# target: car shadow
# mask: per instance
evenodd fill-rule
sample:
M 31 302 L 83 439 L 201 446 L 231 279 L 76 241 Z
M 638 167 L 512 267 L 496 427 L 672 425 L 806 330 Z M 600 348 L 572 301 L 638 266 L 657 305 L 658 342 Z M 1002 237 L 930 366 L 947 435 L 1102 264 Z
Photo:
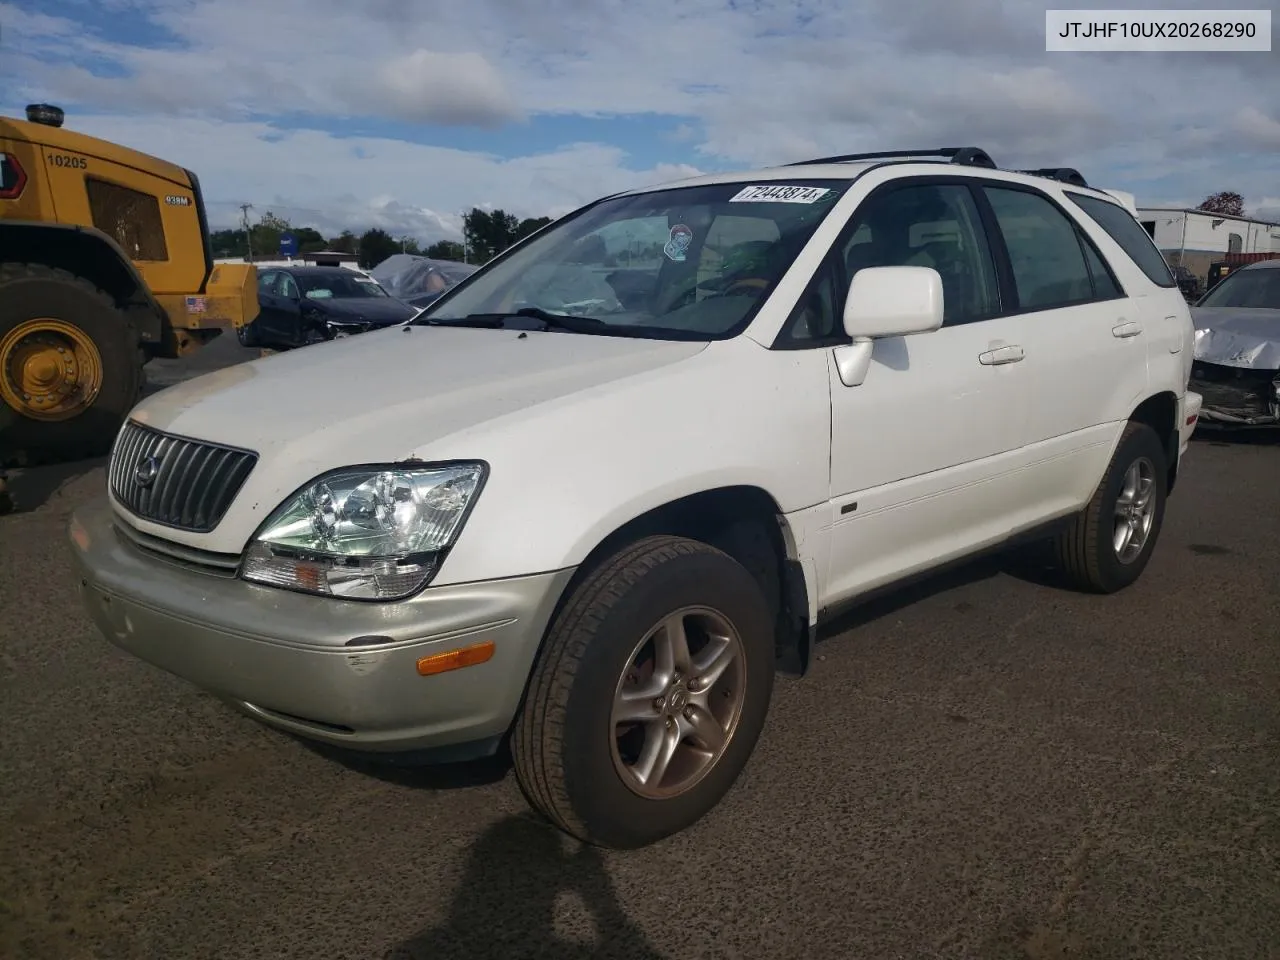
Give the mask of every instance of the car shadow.
M 436 960 L 496 958 L 580 960 L 659 960 L 663 958 L 623 910 L 599 849 L 571 839 L 547 822 L 530 814 L 507 817 L 488 828 L 471 848 L 465 870 L 458 881 L 447 918 L 394 947 L 383 960 Z M 561 897 L 573 894 L 582 909 L 573 909 Z M 556 929 L 559 912 L 565 929 Z
M 310 752 L 359 774 L 408 788 L 426 790 L 450 790 L 489 785 L 503 781 L 512 769 L 513 763 L 509 749 L 505 743 L 494 755 L 475 759 L 446 762 L 392 754 L 376 756 L 360 753 L 287 733 L 283 734 Z
M 12 467 L 0 471 L 0 515 L 30 513 L 59 498 L 64 487 L 69 483 L 105 465 L 107 461 L 106 456 L 90 459 L 36 467 Z
M 1280 445 L 1280 426 L 1268 426 L 1237 428 L 1199 425 L 1192 435 L 1191 441 L 1217 447 L 1248 446 L 1273 446 Z

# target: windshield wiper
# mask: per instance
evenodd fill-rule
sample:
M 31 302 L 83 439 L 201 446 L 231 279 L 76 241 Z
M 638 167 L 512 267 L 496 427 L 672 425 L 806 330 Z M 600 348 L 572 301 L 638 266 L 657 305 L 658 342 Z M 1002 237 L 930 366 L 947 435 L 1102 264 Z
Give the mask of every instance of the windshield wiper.
M 578 333 L 602 333 L 621 336 L 632 335 L 628 328 L 615 326 L 597 318 L 583 316 L 558 314 L 536 307 L 527 307 L 509 312 L 471 314 L 458 319 L 412 318 L 405 324 L 423 324 L 436 326 L 546 330 L 552 329 Z M 522 318 L 538 321 L 538 326 L 526 326 L 509 321 Z

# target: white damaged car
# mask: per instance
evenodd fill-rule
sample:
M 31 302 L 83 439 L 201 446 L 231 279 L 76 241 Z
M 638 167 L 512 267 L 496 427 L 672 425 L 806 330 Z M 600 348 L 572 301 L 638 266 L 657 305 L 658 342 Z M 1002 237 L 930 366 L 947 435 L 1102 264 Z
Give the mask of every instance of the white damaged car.
M 777 670 L 804 673 L 819 622 L 878 587 L 1019 538 L 1052 538 L 1069 579 L 1087 591 L 1116 592 L 1137 580 L 1151 557 L 1200 403 L 1187 389 L 1193 346 L 1190 312 L 1161 257 L 1127 209 L 1078 178 L 999 171 L 981 149 L 839 158 L 744 174 L 716 175 L 607 197 L 555 222 L 464 279 L 409 324 L 228 368 L 156 394 L 137 405 L 115 443 L 103 497 L 76 512 L 69 528 L 87 609 L 110 642 L 209 691 L 274 728 L 359 752 L 449 760 L 509 750 L 528 801 L 561 828 L 598 845 L 639 847 L 694 824 L 733 786 L 763 731 Z

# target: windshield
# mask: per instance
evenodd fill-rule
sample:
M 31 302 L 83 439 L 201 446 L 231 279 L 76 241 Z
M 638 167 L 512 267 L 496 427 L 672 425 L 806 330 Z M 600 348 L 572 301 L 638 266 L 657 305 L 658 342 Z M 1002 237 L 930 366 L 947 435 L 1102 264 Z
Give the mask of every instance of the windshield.
M 1196 306 L 1210 308 L 1245 308 L 1280 309 L 1280 269 L 1274 268 L 1240 270 L 1230 275 L 1219 283 L 1200 300 Z
M 756 185 L 741 183 L 671 189 L 609 199 L 555 225 L 451 291 L 423 316 L 429 322 L 461 321 L 473 316 L 504 316 L 523 311 L 594 318 L 602 322 L 592 332 L 680 339 L 715 339 L 733 335 L 743 329 L 847 187 L 848 180 L 797 180 Z
M 312 299 L 342 299 L 384 297 L 388 295 L 375 282 L 355 275 L 347 276 L 335 274 L 322 276 L 309 276 L 301 275 L 297 277 L 299 287 L 305 297 Z

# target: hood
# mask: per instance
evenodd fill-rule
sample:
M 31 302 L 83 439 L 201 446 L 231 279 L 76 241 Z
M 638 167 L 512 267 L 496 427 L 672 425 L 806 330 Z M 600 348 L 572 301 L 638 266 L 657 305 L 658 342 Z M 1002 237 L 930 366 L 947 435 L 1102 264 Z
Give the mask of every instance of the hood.
M 1191 308 L 1195 329 L 1195 359 L 1208 363 L 1259 370 L 1280 370 L 1280 310 L 1260 308 Z
M 307 301 L 308 305 L 317 309 L 323 314 L 338 321 L 381 323 L 401 323 L 415 315 L 417 310 L 399 300 L 389 297 L 371 297 L 367 298 L 340 298 L 316 299 Z
M 348 463 L 404 460 L 433 442 L 532 407 L 696 356 L 707 344 L 529 331 L 416 326 L 381 330 L 322 343 L 236 365 L 169 388 L 141 402 L 130 416 L 159 430 L 255 450 L 264 461 L 287 459 L 304 475 Z

